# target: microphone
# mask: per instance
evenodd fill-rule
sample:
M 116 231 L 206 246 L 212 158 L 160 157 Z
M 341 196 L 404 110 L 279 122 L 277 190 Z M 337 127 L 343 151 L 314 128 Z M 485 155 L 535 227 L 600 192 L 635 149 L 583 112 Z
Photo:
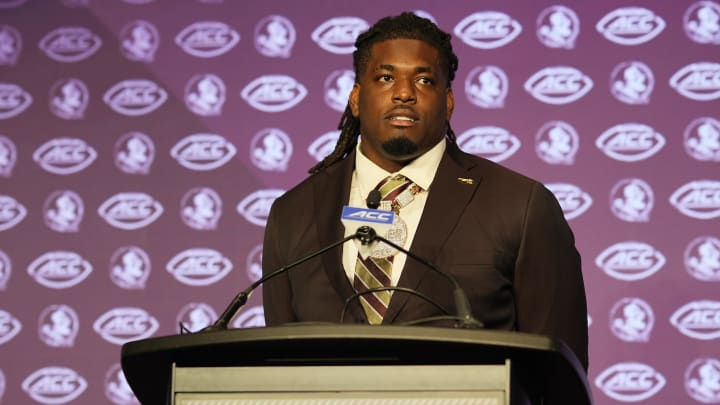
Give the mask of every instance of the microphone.
M 470 304 L 466 294 L 455 278 L 449 273 L 442 271 L 429 261 L 378 235 L 377 229 L 385 233 L 391 226 L 394 220 L 395 212 L 344 206 L 341 221 L 345 227 L 358 225 L 356 232 L 340 240 L 311 253 L 264 276 L 236 295 L 213 325 L 204 328 L 199 332 L 225 330 L 238 311 L 246 304 L 252 292 L 267 281 L 296 267 L 301 264 L 351 240 L 359 240 L 358 251 L 364 257 L 368 256 L 370 249 L 370 244 L 379 240 L 404 253 L 449 280 L 454 286 L 453 296 L 456 308 L 457 317 L 460 321 L 460 327 L 467 328 L 481 328 L 485 326 L 472 316 Z M 367 203 L 379 205 L 379 191 L 372 190 L 378 192 L 369 194 Z M 360 296 L 357 292 L 349 300 Z M 421 298 L 425 295 L 416 292 Z M 430 302 L 437 305 L 427 298 Z
M 378 189 L 374 189 L 370 191 L 366 200 L 367 207 L 371 209 L 376 209 L 379 207 L 382 197 L 380 192 Z

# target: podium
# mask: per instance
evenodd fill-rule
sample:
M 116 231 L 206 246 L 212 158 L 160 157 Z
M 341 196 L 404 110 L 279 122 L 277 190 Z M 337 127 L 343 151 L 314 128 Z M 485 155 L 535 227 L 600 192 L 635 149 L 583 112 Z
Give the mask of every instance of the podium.
M 143 405 L 334 404 L 480 404 L 484 405 L 549 404 L 589 405 L 593 402 L 585 374 L 574 354 L 561 342 L 542 336 L 516 332 L 408 326 L 380 326 L 325 324 L 297 324 L 285 326 L 229 330 L 153 338 L 127 343 L 122 347 L 122 367 L 131 388 Z

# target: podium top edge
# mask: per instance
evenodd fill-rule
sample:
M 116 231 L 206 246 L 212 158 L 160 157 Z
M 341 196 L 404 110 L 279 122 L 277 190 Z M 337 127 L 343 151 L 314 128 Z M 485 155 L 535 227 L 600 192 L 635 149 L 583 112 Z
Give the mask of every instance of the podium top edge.
M 122 348 L 122 356 L 130 356 L 144 352 L 188 346 L 222 345 L 237 342 L 267 342 L 292 340 L 296 341 L 311 340 L 351 339 L 368 341 L 373 340 L 428 342 L 439 341 L 459 344 L 512 347 L 527 350 L 552 351 L 562 351 L 562 343 L 547 336 L 511 331 L 504 331 L 481 329 L 462 329 L 435 327 L 385 325 L 379 326 L 359 325 L 321 324 L 298 323 L 280 326 L 236 329 L 154 337 L 125 343 Z

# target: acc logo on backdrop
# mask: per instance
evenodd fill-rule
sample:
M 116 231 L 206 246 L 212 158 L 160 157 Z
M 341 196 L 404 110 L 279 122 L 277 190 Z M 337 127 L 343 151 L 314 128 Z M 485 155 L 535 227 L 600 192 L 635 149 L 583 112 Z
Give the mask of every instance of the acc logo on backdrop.
M 203 116 L 216 116 L 221 115 L 223 106 L 226 98 L 226 88 L 222 79 L 214 74 L 200 74 L 192 77 L 188 82 L 185 89 L 185 103 L 188 109 L 196 114 Z
M 522 27 L 520 23 L 505 13 L 492 11 L 486 11 L 484 12 L 477 12 L 467 16 L 460 21 L 454 28 L 454 34 L 458 36 L 463 42 L 472 47 L 482 49 L 492 49 L 501 47 L 507 44 L 519 36 L 522 31 Z
M 267 189 L 263 190 L 257 190 L 243 199 L 237 206 L 237 212 L 247 220 L 252 223 L 259 226 L 265 227 L 271 206 L 276 198 L 280 197 L 286 191 L 281 189 Z
M 78 232 L 84 213 L 84 204 L 82 198 L 76 193 L 70 190 L 56 191 L 49 195 L 45 201 L 43 210 L 45 223 L 50 229 L 59 232 Z
M 67 367 L 49 366 L 35 371 L 23 380 L 21 385 L 23 390 L 33 399 L 38 402 L 45 404 L 62 404 L 70 402 L 79 397 L 86 389 L 88 385 L 86 379 L 75 371 Z
M 240 41 L 240 34 L 225 23 L 214 21 L 203 21 L 191 24 L 182 30 L 175 38 L 175 42 L 182 50 L 191 55 L 200 58 L 210 58 L 219 56 L 227 52 L 235 46 Z
M 12 228 L 24 219 L 27 214 L 27 209 L 20 203 L 12 197 L 7 195 L 0 195 L 0 231 L 4 231 Z
M 537 35 L 541 43 L 551 48 L 556 48 L 573 49 L 575 46 L 575 42 L 580 30 L 580 22 L 576 13 L 571 9 L 567 7 L 558 5 L 549 7 L 543 10 L 538 17 L 537 22 Z
M 646 243 L 634 241 L 626 241 L 617 243 L 607 248 L 596 257 L 595 264 L 611 277 L 619 280 L 628 281 L 635 281 L 647 278 L 651 276 L 661 269 L 666 262 L 665 256 L 658 250 Z
M 570 165 L 574 164 L 576 155 L 579 148 L 579 137 L 577 132 L 574 127 L 567 123 L 562 121 L 550 121 L 543 125 L 538 131 L 535 138 L 535 147 L 538 157 L 547 163 L 554 164 Z
M 628 46 L 633 45 L 638 45 L 650 41 L 665 29 L 665 21 L 651 10 L 639 7 L 623 7 L 615 10 L 605 15 L 596 25 L 596 29 L 607 39 L 615 43 Z
M 211 325 L 218 316 L 214 309 L 209 305 L 205 303 L 197 303 L 191 302 L 184 306 L 179 312 L 176 318 L 176 323 L 183 326 L 188 330 L 192 332 L 197 332 Z
M 355 49 L 355 41 L 358 35 L 369 28 L 369 24 L 364 20 L 358 17 L 336 17 L 326 21 L 319 26 L 312 32 L 311 37 L 321 48 L 331 53 L 338 54 L 351 54 Z
M 232 328 L 249 328 L 262 327 L 266 326 L 265 324 L 264 311 L 262 305 L 258 306 L 255 306 L 242 310 L 237 316 L 231 324 Z
M 652 367 L 646 364 L 635 362 L 626 362 L 622 363 L 618 363 L 606 369 L 597 376 L 594 384 L 608 396 L 616 400 L 624 402 L 635 402 L 642 401 L 651 397 L 658 393 L 666 385 L 666 380 L 664 376 Z
M 495 162 L 500 162 L 510 157 L 520 148 L 521 144 L 520 139 L 515 135 L 503 128 L 492 126 L 481 126 L 469 129 L 460 135 L 457 140 L 458 146 L 466 152 L 484 157 Z
M 693 158 L 700 161 L 707 161 L 720 162 L 720 121 L 710 117 L 701 117 L 691 122 L 684 131 L 684 146 L 687 153 Z
M 213 230 L 217 228 L 217 224 L 219 219 L 222 214 L 222 201 L 218 193 L 211 188 L 203 187 L 198 188 L 194 188 L 189 191 L 182 197 L 180 215 L 184 223 L 190 227 L 197 230 Z
M 348 104 L 349 95 L 354 85 L 355 79 L 354 71 L 345 69 L 347 70 L 336 70 L 330 73 L 326 79 L 324 85 L 325 94 L 324 95 L 324 101 L 329 107 L 339 112 L 344 112 Z
M 153 81 L 142 79 L 129 79 L 117 83 L 106 92 L 103 97 L 103 101 L 113 110 L 121 114 L 128 116 L 139 116 L 151 113 L 161 106 L 167 100 L 167 92 Z
M 610 329 L 615 336 L 624 341 L 631 342 L 648 342 L 652 331 L 655 320 L 655 315 L 650 305 L 641 298 L 624 298 L 617 302 L 612 308 L 609 315 L 610 323 Z
M 47 56 L 56 61 L 65 63 L 78 62 L 88 58 L 98 50 L 102 45 L 102 41 L 100 37 L 88 29 L 83 27 L 77 27 L 70 26 L 66 27 L 61 27 L 50 32 L 43 37 L 38 44 L 40 48 Z
M 567 221 L 578 217 L 588 210 L 594 201 L 591 196 L 579 187 L 575 185 L 567 183 L 549 183 L 544 186 L 552 192 L 557 199 Z
M 167 263 L 166 268 L 169 273 L 177 280 L 182 283 L 191 286 L 206 286 L 214 283 L 224 278 L 233 268 L 232 262 L 218 251 L 207 248 L 192 248 L 181 252 L 176 255 Z
M 687 245 L 684 254 L 684 262 L 686 269 L 690 275 L 701 281 L 720 281 L 720 239 L 708 236 L 705 236 L 696 238 Z
M 250 148 L 250 158 L 254 165 L 260 169 L 266 171 L 286 171 L 288 163 L 292 156 L 293 150 L 291 139 L 284 131 L 276 128 L 267 128 L 256 133 L 251 141 Z
M 163 206 L 151 196 L 145 193 L 139 192 L 120 192 L 107 199 L 98 209 L 98 213 L 107 223 L 116 228 L 126 230 L 134 230 L 139 229 L 148 225 L 155 221 L 163 212 Z
M 213 134 L 198 133 L 189 135 L 182 139 L 174 145 L 170 152 L 171 156 L 177 160 L 179 164 L 188 169 L 195 171 L 206 171 L 215 169 L 223 165 L 232 159 L 236 152 L 235 146 L 221 135 Z
M 10 313 L 4 310 L 0 309 L 0 345 L 6 343 L 15 337 L 22 330 L 22 326 L 19 320 Z
M 670 197 L 670 203 L 675 207 L 683 214 L 690 217 L 703 220 L 712 219 L 720 216 L 720 181 L 706 180 L 699 180 L 689 182 L 677 189 Z
M 79 330 L 79 318 L 76 311 L 72 308 L 66 305 L 50 305 L 40 314 L 38 326 L 38 333 L 41 341 L 51 347 L 74 347 L 75 339 Z
M 644 63 L 637 61 L 631 61 L 618 64 L 611 73 L 610 82 L 610 91 L 616 99 L 627 104 L 637 105 L 649 103 L 651 94 L 653 90 L 655 81 L 652 70 Z
M 95 149 L 83 140 L 79 138 L 60 137 L 49 140 L 35 150 L 33 154 L 33 160 L 37 163 L 45 170 L 52 173 L 60 175 L 67 175 L 79 172 L 83 170 L 93 163 L 97 155 Z
M 579 70 L 573 67 L 563 66 L 553 66 L 544 68 L 534 74 L 525 82 L 524 87 L 534 98 L 544 103 L 558 105 L 571 103 L 579 99 L 589 92 L 593 86 L 593 81 Z
M 644 124 L 634 123 L 624 123 L 612 127 L 605 131 L 597 138 L 595 143 L 598 148 L 608 156 L 618 161 L 633 162 L 648 159 L 662 149 L 666 142 L 665 138 L 659 133 L 651 127 Z
M 44 254 L 35 259 L 28 267 L 27 273 L 40 284 L 48 288 L 59 289 L 63 289 L 72 287 L 84 281 L 93 271 L 93 267 L 91 263 L 75 252 L 67 251 L 52 251 Z
M 718 384 L 718 376 L 720 376 L 720 360 L 713 358 L 700 358 L 692 362 L 687 368 L 685 372 L 684 379 L 686 392 L 693 398 L 702 403 L 712 404 L 713 403 L 720 403 L 720 384 Z
M 15 65 L 22 50 L 22 37 L 19 31 L 12 26 L 3 24 L 0 27 L 0 41 L 3 45 L 0 49 L 0 66 L 11 66 Z
M 266 112 L 279 112 L 289 110 L 302 101 L 307 94 L 307 89 L 302 84 L 292 77 L 285 75 L 264 75 L 254 80 L 246 86 L 241 92 L 242 98 L 255 109 Z
M 260 20 L 255 27 L 254 36 L 254 44 L 257 51 L 261 54 L 268 57 L 287 58 L 291 56 L 292 49 L 296 40 L 296 34 L 295 27 L 289 19 L 279 15 L 270 15 Z
M 508 90 L 509 84 L 507 76 L 503 70 L 496 66 L 477 66 L 470 71 L 465 81 L 465 92 L 468 99 L 472 104 L 482 108 L 503 108 Z
M 331 131 L 321 135 L 317 138 L 309 145 L 307 150 L 309 155 L 313 157 L 316 161 L 320 162 L 333 151 L 338 140 L 341 131 L 337 130 L 335 131 Z
M 0 135 L 0 177 L 4 177 L 7 178 L 11 177 L 14 167 L 17 161 L 17 149 L 13 141 L 4 135 Z
M 720 21 L 720 5 L 712 1 L 697 1 L 688 7 L 684 16 L 684 28 L 685 32 L 690 39 L 698 43 L 716 45 L 720 44 L 720 24 L 717 23 Z
M 669 82 L 670 86 L 674 88 L 683 96 L 696 101 L 710 101 L 720 98 L 720 63 L 710 62 L 700 62 L 687 65 L 676 72 L 671 78 Z
M 83 119 L 89 100 L 89 91 L 85 83 L 78 79 L 73 78 L 63 79 L 58 81 L 52 86 L 49 96 L 49 109 L 55 115 L 66 120 Z
M 612 187 L 610 195 L 610 208 L 612 213 L 618 218 L 624 221 L 631 222 L 648 222 L 650 218 L 650 214 L 654 205 L 654 194 L 652 188 L 643 180 L 635 178 L 631 178 L 621 180 Z
M 110 278 L 112 282 L 120 288 L 132 290 L 140 290 L 145 288 L 151 271 L 151 261 L 149 256 L 142 248 L 135 246 L 126 246 L 117 249 L 110 258 Z
M 4 83 L 0 82 L 0 100 L 2 100 L 2 104 L 0 104 L 0 119 L 7 119 L 18 115 L 30 106 L 33 100 L 31 95 L 19 86 L 11 83 Z
M 121 31 L 119 40 L 120 44 L 120 49 L 123 55 L 130 60 L 144 62 L 152 62 L 159 45 L 160 39 L 159 33 L 157 29 L 152 23 L 142 20 L 135 20 L 125 25 Z
M 138 405 L 140 404 L 129 385 L 121 367 L 120 363 L 116 363 L 109 368 L 106 374 L 104 382 L 104 388 L 105 396 L 112 402 L 117 405 Z
M 263 248 L 262 243 L 254 247 L 248 254 L 246 261 L 246 269 L 247 275 L 249 280 L 253 282 L 258 281 L 262 276 L 262 258 Z
M 132 131 L 122 135 L 115 144 L 114 149 L 114 160 L 116 167 L 124 173 L 145 175 L 149 173 L 155 157 L 155 146 L 151 138 L 142 132 Z
M 97 333 L 107 342 L 118 345 L 122 345 L 130 341 L 144 339 L 150 337 L 158 329 L 159 325 L 158 321 L 144 309 L 131 307 L 117 307 L 106 312 L 97 319 L 93 324 L 93 329 Z
M 687 303 L 673 313 L 670 319 L 670 323 L 678 329 L 683 334 L 691 338 L 702 340 L 710 340 L 720 338 L 720 301 L 702 300 Z
M 97 156 L 96 151 L 88 144 L 84 140 L 77 138 L 60 137 L 49 140 L 38 148 L 33 154 L 33 158 L 41 167 L 47 171 L 55 174 L 64 175 L 72 174 L 81 171 L 90 165 L 94 161 Z
M 12 273 L 12 263 L 9 257 L 4 251 L 0 250 L 0 291 L 6 291 L 8 283 Z

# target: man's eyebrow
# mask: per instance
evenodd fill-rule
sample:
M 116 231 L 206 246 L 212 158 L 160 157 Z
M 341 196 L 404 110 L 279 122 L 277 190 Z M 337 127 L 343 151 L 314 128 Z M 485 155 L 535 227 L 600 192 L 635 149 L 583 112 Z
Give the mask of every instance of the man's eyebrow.
M 395 66 L 394 65 L 386 64 L 381 64 L 377 66 L 376 71 L 381 70 L 393 71 L 395 70 Z M 417 73 L 433 73 L 433 69 L 431 67 L 421 66 L 415 69 L 416 74 Z

